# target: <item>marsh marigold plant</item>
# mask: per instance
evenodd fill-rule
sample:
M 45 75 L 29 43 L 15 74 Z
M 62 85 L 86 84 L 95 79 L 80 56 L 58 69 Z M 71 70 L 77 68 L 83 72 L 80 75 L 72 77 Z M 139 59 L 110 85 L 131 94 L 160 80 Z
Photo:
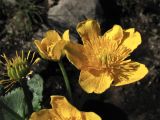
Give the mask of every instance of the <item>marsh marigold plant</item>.
M 32 114 L 29 120 L 101 120 L 101 119 L 98 115 L 93 112 L 82 112 L 77 109 L 69 103 L 65 97 L 61 96 L 51 96 L 51 101 L 50 103 L 52 107 L 51 109 L 43 109 L 38 112 L 36 112 L 32 113 Z
M 145 65 L 131 60 L 126 58 L 132 53 L 134 49 L 136 49 L 141 43 L 141 36 L 139 32 L 135 31 L 134 27 L 126 30 L 122 29 L 122 27 L 118 25 L 114 25 L 113 28 L 104 33 L 104 35 L 100 35 L 100 27 L 99 23 L 94 20 L 87 20 L 80 22 L 77 26 L 77 30 L 83 42 L 83 45 L 76 43 L 68 43 L 66 47 L 67 53 L 67 57 L 70 61 L 73 64 L 79 69 L 81 70 L 79 80 L 79 82 L 82 88 L 88 93 L 101 93 L 108 89 L 111 86 L 119 86 L 129 84 L 137 81 L 141 79 L 148 73 L 148 69 L 145 66 Z
M 65 55 L 64 47 L 67 42 L 69 42 L 69 30 L 66 30 L 63 34 L 61 38 L 60 35 L 54 30 L 50 30 L 47 32 L 46 33 L 43 39 L 41 40 L 43 41 L 35 40 L 34 42 L 36 46 L 37 47 L 40 54 L 42 58 L 55 61 L 59 61 L 61 57 Z
M 6 91 L 6 92 L 11 89 L 14 84 L 21 81 L 24 78 L 26 78 L 26 76 L 32 73 L 32 69 L 31 69 L 33 65 L 37 63 L 40 59 L 35 57 L 35 53 L 31 53 L 31 51 L 28 52 L 26 57 L 24 54 L 24 53 L 23 49 L 19 55 L 17 51 L 16 52 L 16 56 L 12 58 L 6 58 L 8 57 L 4 54 L 0 56 L 6 61 L 1 63 L 4 65 L 2 66 L 3 68 L 4 73 L 1 73 L 1 77 L 2 77 L 4 78 L 0 80 L 0 84 L 4 86 L 4 88 Z

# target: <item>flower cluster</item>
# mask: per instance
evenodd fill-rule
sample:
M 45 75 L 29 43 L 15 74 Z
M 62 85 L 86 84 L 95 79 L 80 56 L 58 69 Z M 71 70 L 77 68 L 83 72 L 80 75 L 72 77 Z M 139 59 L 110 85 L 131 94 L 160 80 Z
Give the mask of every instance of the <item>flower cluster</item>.
M 100 34 L 100 27 L 99 23 L 94 20 L 88 20 L 80 22 L 77 26 L 77 30 L 83 42 L 83 45 L 69 41 L 68 32 L 63 34 L 62 41 L 59 36 L 55 31 L 51 31 L 47 32 L 46 37 L 41 41 L 43 42 L 35 41 L 35 42 L 41 56 L 46 59 L 59 60 L 65 48 L 66 52 L 66 55 L 70 62 L 74 65 L 80 70 L 81 70 L 79 78 L 79 83 L 82 88 L 88 93 L 101 93 L 108 89 L 111 86 L 119 86 L 129 84 L 137 81 L 143 78 L 148 72 L 148 70 L 145 65 L 131 60 L 127 58 L 131 53 L 135 49 L 141 44 L 141 37 L 140 33 L 136 31 L 132 28 L 125 30 L 119 25 L 115 25 L 103 35 Z M 75 108 L 68 103 L 64 97 L 60 96 L 52 96 L 51 101 L 52 109 L 45 109 L 38 112 L 33 113 L 30 120 L 50 119 L 65 120 L 100 120 L 101 118 L 94 113 L 90 113 L 80 112 Z M 62 44 L 59 43 L 62 42 Z
M 101 34 L 100 26 L 98 22 L 94 20 L 89 19 L 81 22 L 77 25 L 77 31 L 79 34 L 83 43 L 83 44 L 76 43 L 70 40 L 69 35 L 69 30 L 66 30 L 61 37 L 57 31 L 53 30 L 49 30 L 41 41 L 36 39 L 34 42 L 36 46 L 41 57 L 44 59 L 58 62 L 64 78 L 66 86 L 67 92 L 69 93 L 69 97 L 72 98 L 72 96 L 68 78 L 63 65 L 61 59 L 65 54 L 68 59 L 76 68 L 80 70 L 79 83 L 83 90 L 88 93 L 95 93 L 99 94 L 104 92 L 112 86 L 119 86 L 129 84 L 137 81 L 141 79 L 148 73 L 148 69 L 144 64 L 130 60 L 128 57 L 142 42 L 140 33 L 133 28 L 128 29 L 124 29 L 119 25 L 115 25 L 109 30 L 102 35 Z M 30 120 L 101 120 L 100 116 L 93 112 L 82 112 L 69 103 L 64 96 L 60 96 L 52 95 L 50 103 L 52 107 L 51 109 L 43 109 L 37 112 L 31 111 L 32 115 L 30 116 Z M 35 53 L 31 54 L 30 50 L 25 58 L 23 50 L 19 56 L 16 51 L 16 57 L 8 59 L 5 54 L 1 56 L 5 59 L 4 67 L 5 65 L 5 73 L 9 79 L 0 80 L 0 84 L 5 86 L 5 89 L 8 91 L 15 83 L 19 82 L 28 75 L 32 73 L 31 69 L 32 65 L 38 62 L 40 58 L 35 58 Z M 71 101 L 74 99 L 70 99 Z

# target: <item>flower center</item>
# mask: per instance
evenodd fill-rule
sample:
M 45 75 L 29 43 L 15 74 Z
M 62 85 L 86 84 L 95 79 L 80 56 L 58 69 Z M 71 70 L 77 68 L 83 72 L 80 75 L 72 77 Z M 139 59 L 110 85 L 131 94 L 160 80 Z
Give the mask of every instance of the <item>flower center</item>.
M 113 40 L 107 40 L 103 38 L 99 39 L 98 39 L 95 45 L 93 45 L 93 47 L 94 53 L 97 59 L 100 63 L 102 68 L 107 68 L 105 69 L 111 70 L 116 66 L 120 64 L 124 59 L 128 57 L 131 51 L 132 50 L 128 49 L 124 46 L 119 44 L 117 41 Z
M 26 59 L 23 59 L 19 57 L 16 57 L 16 58 L 9 61 L 9 63 L 7 63 L 7 73 L 10 79 L 15 80 L 19 80 L 24 77 L 26 76 L 29 71 L 29 67 L 27 63 Z

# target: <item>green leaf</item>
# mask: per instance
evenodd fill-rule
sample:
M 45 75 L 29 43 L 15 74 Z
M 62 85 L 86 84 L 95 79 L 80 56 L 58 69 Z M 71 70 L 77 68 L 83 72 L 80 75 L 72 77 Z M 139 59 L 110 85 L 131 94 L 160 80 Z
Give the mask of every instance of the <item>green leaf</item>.
M 37 74 L 36 74 L 29 80 L 28 81 L 28 85 L 30 90 L 33 94 L 32 104 L 33 106 L 33 110 L 36 111 L 40 110 L 41 108 L 41 104 L 40 104 L 42 100 L 43 85 L 43 80 L 41 76 Z
M 1 120 L 24 120 L 26 116 L 27 112 L 27 104 L 26 106 L 23 90 L 20 88 L 18 88 L 14 90 L 7 94 L 3 97 L 0 97 L 0 110 Z

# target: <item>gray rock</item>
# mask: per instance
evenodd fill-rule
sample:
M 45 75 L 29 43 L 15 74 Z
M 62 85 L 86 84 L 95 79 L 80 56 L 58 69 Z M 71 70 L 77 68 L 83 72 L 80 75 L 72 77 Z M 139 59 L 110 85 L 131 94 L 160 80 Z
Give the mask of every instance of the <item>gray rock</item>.
M 89 18 L 101 20 L 100 15 L 101 17 L 102 11 L 100 4 L 98 0 L 60 0 L 58 4 L 58 5 L 51 7 L 48 12 L 49 23 L 50 25 L 53 29 L 57 29 L 62 32 L 65 29 L 71 28 L 69 29 L 74 33 L 77 23 L 78 23 L 83 20 L 87 18 Z M 98 15 L 97 12 L 97 8 L 98 10 Z

